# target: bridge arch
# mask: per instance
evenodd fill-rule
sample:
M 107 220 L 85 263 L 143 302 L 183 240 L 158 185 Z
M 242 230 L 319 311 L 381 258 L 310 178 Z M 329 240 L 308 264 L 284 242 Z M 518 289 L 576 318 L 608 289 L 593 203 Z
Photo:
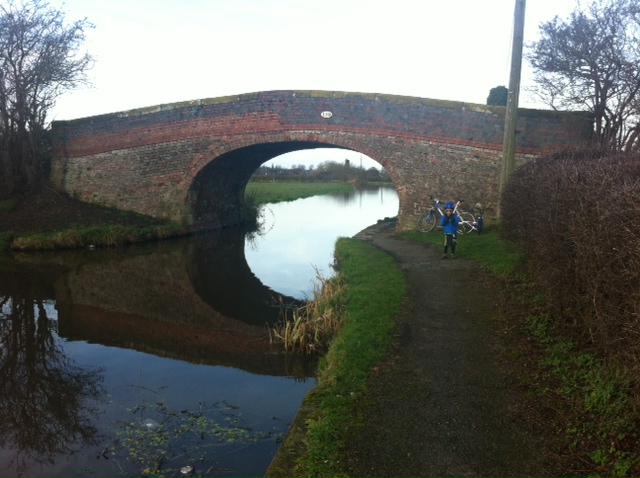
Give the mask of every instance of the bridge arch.
M 192 215 L 185 220 L 196 229 L 213 229 L 230 224 L 235 224 L 242 220 L 242 210 L 244 203 L 244 191 L 253 173 L 264 163 L 280 155 L 296 151 L 320 148 L 331 148 L 353 150 L 369 156 L 374 153 L 363 148 L 353 149 L 354 145 L 343 137 L 329 143 L 315 139 L 312 135 L 294 134 L 263 135 L 259 142 L 249 143 L 245 140 L 227 144 L 210 155 L 204 155 L 191 169 L 184 180 L 184 200 L 187 213 Z M 390 176 L 393 182 L 394 171 L 391 165 Z M 384 167 L 383 160 L 372 157 Z
M 429 193 L 444 198 L 461 197 L 490 207 L 497 204 L 505 108 L 389 95 L 318 91 L 275 91 L 193 101 L 152 107 L 53 124 L 54 151 L 51 177 L 59 189 L 83 200 L 178 221 L 194 230 L 231 225 L 237 222 L 245 185 L 251 174 L 259 165 L 280 154 L 301 149 L 334 147 L 361 152 L 379 162 L 390 175 L 399 197 L 398 229 L 411 229 L 415 223 L 415 218 L 429 206 Z M 565 113 L 552 111 L 520 110 L 516 154 L 518 163 L 541 154 L 589 140 L 591 132 L 591 120 L 583 113 Z

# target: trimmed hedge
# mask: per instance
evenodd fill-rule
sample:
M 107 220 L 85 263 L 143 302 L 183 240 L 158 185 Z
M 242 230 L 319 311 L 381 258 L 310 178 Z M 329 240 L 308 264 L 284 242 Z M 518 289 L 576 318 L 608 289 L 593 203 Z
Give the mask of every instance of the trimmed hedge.
M 633 359 L 634 365 L 640 361 L 640 238 L 640 156 L 636 154 L 615 153 L 594 149 L 567 150 L 534 160 L 515 170 L 504 189 L 502 199 L 502 235 L 524 247 L 537 280 L 548 288 L 557 323 L 575 339 L 607 355 L 623 354 Z

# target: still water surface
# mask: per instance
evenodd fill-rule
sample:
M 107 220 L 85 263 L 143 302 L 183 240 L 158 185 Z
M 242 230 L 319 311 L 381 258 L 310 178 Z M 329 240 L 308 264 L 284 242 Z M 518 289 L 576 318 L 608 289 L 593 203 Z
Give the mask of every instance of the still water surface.
M 183 239 L 105 250 L 20 254 L 0 264 L 0 473 L 5 476 L 141 476 L 145 469 L 161 468 L 165 476 L 178 476 L 185 465 L 196 476 L 259 476 L 265 472 L 305 395 L 314 385 L 314 363 L 282 355 L 269 342 L 265 324 L 279 320 L 279 309 L 271 305 L 279 300 L 290 301 L 310 295 L 317 270 L 324 276 L 330 275 L 334 242 L 338 236 L 351 236 L 379 219 L 397 215 L 398 201 L 393 188 L 373 189 L 345 195 L 317 197 L 267 206 L 265 232 L 248 241 L 240 231 L 228 230 Z
M 350 237 L 382 218 L 397 216 L 399 202 L 396 191 L 391 187 L 363 189 L 339 195 L 319 196 L 268 206 L 264 214 L 266 234 L 247 245 L 245 253 L 251 269 L 262 282 L 284 294 L 300 298 L 307 296 L 313 289 L 313 284 L 316 279 L 316 269 L 324 278 L 332 274 L 333 255 L 335 242 L 338 237 Z

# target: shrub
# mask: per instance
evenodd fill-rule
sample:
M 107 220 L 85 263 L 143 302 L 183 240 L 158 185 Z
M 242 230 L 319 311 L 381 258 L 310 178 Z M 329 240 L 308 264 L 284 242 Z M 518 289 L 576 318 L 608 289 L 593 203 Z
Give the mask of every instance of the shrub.
M 502 198 L 502 234 L 523 246 L 539 281 L 548 288 L 556 314 L 554 318 L 576 338 L 596 347 L 602 352 L 628 353 L 635 357 L 640 356 L 640 327 L 638 314 L 640 309 L 640 205 L 637 200 L 640 195 L 640 159 L 637 154 L 614 153 L 596 149 L 569 150 L 532 161 L 517 169 L 506 186 Z

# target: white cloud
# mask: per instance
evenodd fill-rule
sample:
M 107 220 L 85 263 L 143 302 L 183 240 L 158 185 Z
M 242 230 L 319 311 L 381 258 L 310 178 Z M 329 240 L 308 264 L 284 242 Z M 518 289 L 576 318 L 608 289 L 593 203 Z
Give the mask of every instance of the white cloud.
M 53 112 L 56 119 L 70 119 L 165 103 L 259 91 L 290 89 L 310 89 L 382 93 L 484 103 L 491 87 L 508 83 L 514 0 L 325 0 L 318 2 L 294 0 L 98 0 L 51 0 L 51 5 L 64 7 L 69 21 L 85 17 L 97 27 L 88 33 L 87 48 L 98 60 L 91 74 L 94 88 L 74 91 L 62 97 Z M 526 10 L 525 42 L 534 39 L 540 21 L 549 20 L 556 14 L 565 15 L 574 8 L 574 0 L 529 0 Z M 521 96 L 521 105 L 526 106 L 527 99 Z M 523 78 L 523 87 L 531 79 Z

